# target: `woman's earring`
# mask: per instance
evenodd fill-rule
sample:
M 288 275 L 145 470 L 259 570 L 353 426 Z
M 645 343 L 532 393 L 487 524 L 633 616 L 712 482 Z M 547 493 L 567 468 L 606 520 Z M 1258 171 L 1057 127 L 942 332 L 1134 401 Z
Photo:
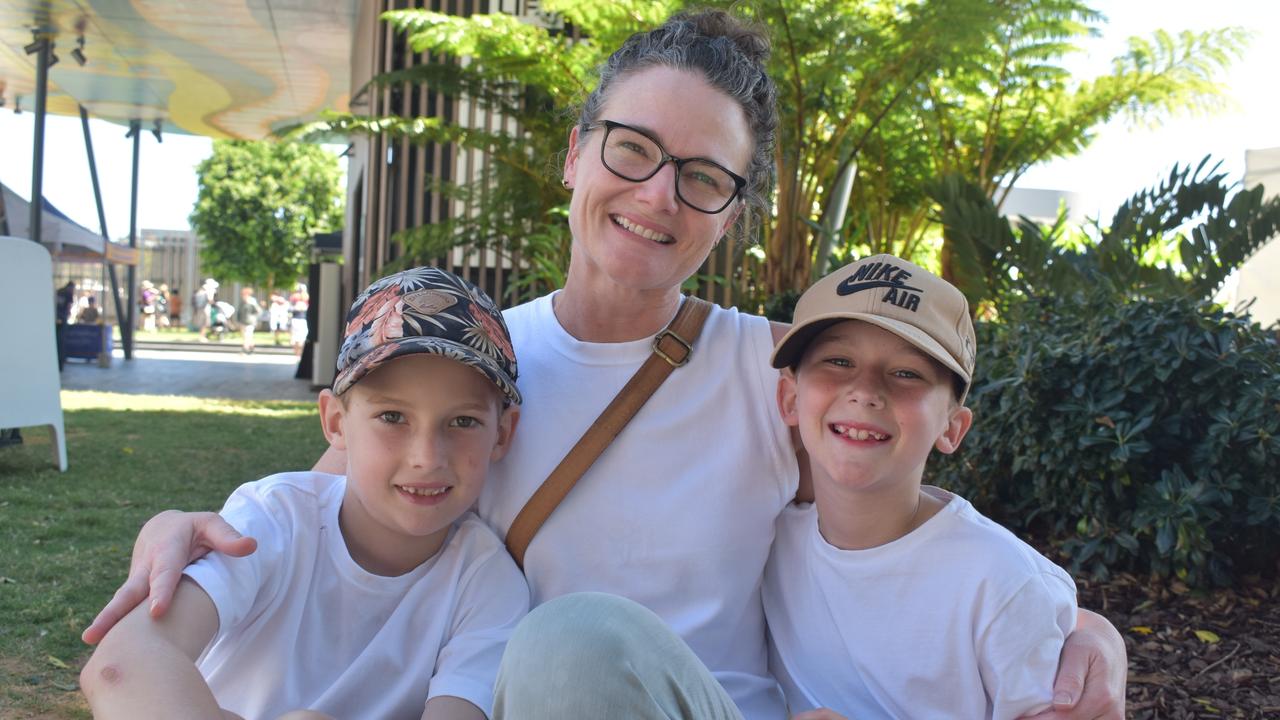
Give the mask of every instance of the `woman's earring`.
M 569 182 L 567 179 L 562 177 L 561 182 L 563 188 L 567 189 L 571 189 Z

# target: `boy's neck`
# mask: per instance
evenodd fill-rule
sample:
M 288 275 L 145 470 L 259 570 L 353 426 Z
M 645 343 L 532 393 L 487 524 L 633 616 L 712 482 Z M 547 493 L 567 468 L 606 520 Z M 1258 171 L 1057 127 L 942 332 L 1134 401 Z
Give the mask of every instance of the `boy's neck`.
M 395 577 L 407 574 L 436 555 L 444 545 L 452 525 L 423 537 L 410 537 L 378 525 L 352 522 L 353 513 L 348 512 L 349 503 L 357 501 L 345 496 L 339 514 L 339 523 L 341 535 L 351 558 L 363 569 L 372 574 L 387 577 Z
M 841 550 L 864 550 L 887 544 L 905 536 L 923 524 L 945 506 L 947 502 L 922 490 L 920 480 L 864 489 L 850 489 L 839 487 L 828 479 L 819 477 L 821 470 L 815 467 L 815 496 L 819 531 L 827 543 Z

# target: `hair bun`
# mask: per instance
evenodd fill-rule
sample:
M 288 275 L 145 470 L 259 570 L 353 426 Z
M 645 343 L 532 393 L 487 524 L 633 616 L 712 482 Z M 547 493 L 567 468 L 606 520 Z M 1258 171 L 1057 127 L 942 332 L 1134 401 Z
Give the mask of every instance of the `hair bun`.
M 674 16 L 667 22 L 689 22 L 697 33 L 708 38 L 723 38 L 728 40 L 751 61 L 761 64 L 767 63 L 771 50 L 769 38 L 762 28 L 753 23 L 737 17 L 727 11 L 715 9 L 680 12 Z

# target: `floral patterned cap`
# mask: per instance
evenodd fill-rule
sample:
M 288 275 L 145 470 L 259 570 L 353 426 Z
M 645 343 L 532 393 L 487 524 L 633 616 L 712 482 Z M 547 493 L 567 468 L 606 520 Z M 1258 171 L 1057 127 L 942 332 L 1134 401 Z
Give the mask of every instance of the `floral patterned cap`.
M 348 315 L 344 338 L 338 357 L 333 392 L 339 396 L 370 372 L 391 359 L 407 354 L 426 353 L 439 355 L 473 367 L 497 385 L 509 403 L 519 404 L 523 401 L 516 386 L 517 364 L 508 330 L 501 314 L 488 296 L 474 285 L 446 271 L 431 267 L 417 267 L 375 281 L 355 300 Z

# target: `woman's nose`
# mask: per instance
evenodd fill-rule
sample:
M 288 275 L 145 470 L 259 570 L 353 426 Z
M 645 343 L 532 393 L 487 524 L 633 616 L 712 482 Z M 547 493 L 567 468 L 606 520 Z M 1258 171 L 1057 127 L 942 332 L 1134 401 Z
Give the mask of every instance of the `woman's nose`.
M 640 199 L 661 212 L 672 214 L 677 211 L 679 202 L 676 187 L 677 169 L 674 162 L 666 162 L 655 175 L 640 183 L 637 195 Z

